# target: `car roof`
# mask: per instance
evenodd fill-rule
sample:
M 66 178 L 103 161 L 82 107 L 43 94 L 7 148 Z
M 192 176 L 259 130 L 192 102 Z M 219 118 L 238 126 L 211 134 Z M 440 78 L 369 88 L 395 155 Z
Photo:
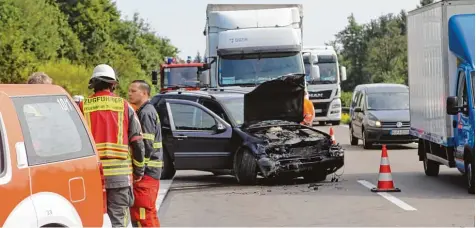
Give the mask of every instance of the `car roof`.
M 408 86 L 400 84 L 386 83 L 374 83 L 370 84 L 362 84 L 355 87 L 354 92 L 359 91 L 364 91 L 367 93 L 372 93 L 391 92 L 408 92 L 409 90 Z
M 171 95 L 173 94 L 176 95 L 176 94 L 201 97 L 206 97 L 214 99 L 214 98 L 218 99 L 235 98 L 243 98 L 244 96 L 247 92 L 243 90 L 221 89 L 202 89 L 204 90 L 194 91 L 168 91 L 160 95 Z
M 66 95 L 68 94 L 65 89 L 60 86 L 56 85 L 46 84 L 0 84 L 0 93 L 3 93 L 10 97 L 17 96 L 28 96 L 49 95 Z

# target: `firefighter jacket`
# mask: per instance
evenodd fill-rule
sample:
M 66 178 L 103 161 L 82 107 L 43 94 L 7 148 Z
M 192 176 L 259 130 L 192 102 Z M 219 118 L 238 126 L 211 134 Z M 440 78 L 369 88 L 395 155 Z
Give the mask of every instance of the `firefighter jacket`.
M 79 105 L 88 125 L 88 127 L 93 136 L 104 171 L 106 188 L 118 188 L 131 186 L 131 173 L 138 177 L 143 176 L 144 172 L 144 146 L 141 131 L 140 123 L 132 107 L 123 99 L 108 91 L 100 91 L 85 99 Z M 131 147 L 132 153 L 128 152 Z
M 163 166 L 163 154 L 162 145 L 161 126 L 159 117 L 157 112 L 152 104 L 148 101 L 137 110 L 137 114 L 141 124 L 142 128 L 144 141 L 145 151 L 145 175 L 148 175 L 155 179 L 160 180 L 161 171 Z

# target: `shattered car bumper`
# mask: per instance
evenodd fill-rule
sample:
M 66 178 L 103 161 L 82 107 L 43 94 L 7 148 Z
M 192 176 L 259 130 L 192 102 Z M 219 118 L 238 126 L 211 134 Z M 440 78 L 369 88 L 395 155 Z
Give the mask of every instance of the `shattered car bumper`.
M 283 154 L 275 154 L 271 153 L 258 159 L 258 164 L 261 172 L 264 177 L 270 177 L 279 175 L 283 173 L 292 173 L 299 174 L 307 171 L 318 170 L 326 173 L 326 175 L 330 174 L 341 168 L 344 164 L 344 151 L 340 145 L 332 145 L 329 149 L 324 151 L 315 150 L 309 154 L 309 150 L 315 149 L 311 146 L 307 150 L 302 148 L 296 148 L 295 152 Z

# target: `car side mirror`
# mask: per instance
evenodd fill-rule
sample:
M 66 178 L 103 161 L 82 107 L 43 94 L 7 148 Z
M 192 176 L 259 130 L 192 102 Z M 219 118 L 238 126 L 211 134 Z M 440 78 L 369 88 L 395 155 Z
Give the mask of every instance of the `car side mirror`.
M 358 107 L 354 109 L 354 112 L 360 113 L 358 112 L 363 112 L 362 108 L 360 107 Z
M 152 70 L 152 83 L 153 85 L 157 85 L 158 83 L 158 72 L 154 70 L 153 72 Z
M 346 72 L 346 67 L 342 66 L 340 67 L 341 75 L 341 81 L 346 81 L 347 77 Z
M 455 96 L 448 96 L 446 102 L 446 111 L 448 115 L 455 115 L 459 113 L 461 111 L 462 107 L 458 107 L 458 98 Z
M 216 121 L 216 126 L 215 124 L 213 131 L 214 129 L 214 134 L 217 134 L 225 132 L 227 130 L 226 126 L 221 123 L 217 120 Z
M 319 81 L 320 79 L 320 75 L 319 66 L 315 65 L 311 65 L 310 72 L 310 80 L 313 81 Z

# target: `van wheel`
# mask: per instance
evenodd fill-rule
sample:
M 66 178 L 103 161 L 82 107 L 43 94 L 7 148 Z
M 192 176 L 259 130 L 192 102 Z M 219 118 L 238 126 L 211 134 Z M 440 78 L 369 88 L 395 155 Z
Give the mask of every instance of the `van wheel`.
M 438 176 L 439 172 L 440 164 L 436 162 L 427 158 L 426 153 L 424 153 L 424 157 L 423 162 L 425 173 L 428 176 Z
M 467 182 L 467 189 L 469 194 L 474 194 L 475 192 L 475 176 L 474 163 L 475 163 L 474 159 L 472 159 L 470 154 L 468 153 L 470 152 L 466 152 L 467 155 L 465 157 L 465 174 Z
M 237 180 L 239 184 L 248 185 L 252 185 L 256 183 L 257 177 L 257 164 L 256 160 L 249 150 L 245 149 L 243 149 L 235 154 L 233 167 L 235 175 L 235 177 Z
M 353 130 L 350 126 L 349 130 L 350 140 L 350 144 L 353 145 L 358 145 L 358 138 L 354 137 Z
M 365 130 L 362 130 L 362 134 L 363 148 L 366 149 L 371 149 L 372 145 L 372 142 L 367 141 L 366 137 Z
M 167 180 L 172 179 L 175 175 L 176 171 L 174 165 L 174 164 L 168 152 L 167 152 L 164 147 L 163 154 L 163 168 L 161 174 L 161 180 Z

